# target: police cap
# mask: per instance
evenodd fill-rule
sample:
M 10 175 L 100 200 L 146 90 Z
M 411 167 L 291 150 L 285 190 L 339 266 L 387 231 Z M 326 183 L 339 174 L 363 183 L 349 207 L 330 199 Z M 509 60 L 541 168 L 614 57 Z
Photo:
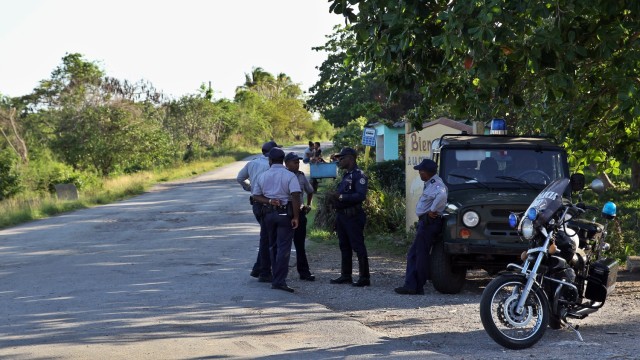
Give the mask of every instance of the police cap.
M 294 160 L 300 160 L 301 158 L 295 152 L 291 152 L 287 154 L 286 155 L 284 159 L 285 161 L 286 162 Z
M 265 142 L 262 146 L 262 153 L 264 154 L 268 154 L 272 148 L 280 148 L 280 146 L 274 141 L 267 141 L 269 142 Z
M 348 147 L 344 147 L 339 154 L 335 155 L 336 158 L 339 158 L 348 155 L 352 155 L 354 158 L 357 157 L 357 151 L 352 148 Z
M 429 159 L 424 159 L 421 163 L 415 166 L 414 167 L 415 170 L 423 170 L 432 173 L 436 173 L 437 171 L 437 165 L 433 160 Z
M 283 160 L 285 156 L 285 154 L 283 150 L 277 147 L 274 147 L 269 151 L 268 156 L 269 158 L 275 160 Z

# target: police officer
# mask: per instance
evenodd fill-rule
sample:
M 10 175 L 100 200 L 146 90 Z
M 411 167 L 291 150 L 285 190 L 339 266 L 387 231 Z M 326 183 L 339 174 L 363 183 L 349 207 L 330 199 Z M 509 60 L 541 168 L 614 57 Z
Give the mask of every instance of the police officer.
M 268 235 L 273 277 L 271 288 L 290 292 L 295 290 L 287 286 L 286 281 L 291 248 L 295 229 L 299 226 L 299 218 L 301 191 L 297 177 L 290 171 L 285 168 L 284 163 L 285 154 L 280 148 L 272 148 L 269 153 L 270 168 L 262 174 L 253 188 L 252 193 L 254 200 L 267 206 L 263 221 L 265 230 Z
M 260 234 L 259 249 L 257 258 L 250 275 L 257 278 L 262 282 L 271 282 L 271 264 L 269 252 L 269 242 L 268 237 L 262 225 L 263 211 L 263 205 L 254 201 L 251 195 L 250 200 L 255 218 L 261 227 Z M 270 168 L 268 154 L 271 149 L 275 147 L 280 147 L 275 141 L 267 141 L 262 146 L 262 153 L 263 155 L 248 162 L 239 172 L 236 179 L 238 183 L 242 186 L 245 191 L 251 192 L 252 185 L 256 184 L 259 176 Z
M 349 147 L 345 147 L 334 157 L 339 161 L 338 166 L 346 171 L 339 184 L 336 193 L 330 195 L 336 209 L 336 229 L 339 240 L 339 245 L 341 252 L 341 276 L 329 282 L 333 284 L 353 283 L 353 286 L 361 287 L 370 285 L 370 278 L 368 256 L 364 241 L 364 229 L 366 221 L 366 216 L 361 204 L 366 198 L 368 187 L 368 180 L 365 174 L 359 168 L 356 162 L 357 154 L 355 150 Z M 359 265 L 359 279 L 354 283 L 352 279 L 352 251 L 357 254 Z
M 424 182 L 424 190 L 416 206 L 416 213 L 419 219 L 415 238 L 407 256 L 407 264 L 404 285 L 394 289 L 397 294 L 424 294 L 424 286 L 427 280 L 430 280 L 429 255 L 434 238 L 442 231 L 442 216 L 447 200 L 448 190 L 441 179 L 437 174 L 437 165 L 433 160 L 425 159 L 413 168 L 419 171 L 420 177 Z
M 315 276 L 311 273 L 306 255 L 305 242 L 307 232 L 306 228 L 307 220 L 306 214 L 310 211 L 314 190 L 312 186 L 302 171 L 299 171 L 300 162 L 301 158 L 294 152 L 290 152 L 285 157 L 285 165 L 287 169 L 296 175 L 302 192 L 300 196 L 301 205 L 303 202 L 303 193 L 307 193 L 307 201 L 305 206 L 302 206 L 299 215 L 299 227 L 295 230 L 293 242 L 296 250 L 296 263 L 298 272 L 301 280 L 311 281 L 315 281 Z

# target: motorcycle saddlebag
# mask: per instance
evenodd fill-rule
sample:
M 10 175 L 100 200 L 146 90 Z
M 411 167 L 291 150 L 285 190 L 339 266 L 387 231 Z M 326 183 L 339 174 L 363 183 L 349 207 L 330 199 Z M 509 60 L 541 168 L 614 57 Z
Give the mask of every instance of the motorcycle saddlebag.
M 619 266 L 617 260 L 614 259 L 604 258 L 592 264 L 589 270 L 589 274 L 587 280 L 587 285 L 585 293 L 585 297 L 588 299 L 599 302 L 604 302 L 608 294 L 614 290 L 617 279 L 618 268 Z

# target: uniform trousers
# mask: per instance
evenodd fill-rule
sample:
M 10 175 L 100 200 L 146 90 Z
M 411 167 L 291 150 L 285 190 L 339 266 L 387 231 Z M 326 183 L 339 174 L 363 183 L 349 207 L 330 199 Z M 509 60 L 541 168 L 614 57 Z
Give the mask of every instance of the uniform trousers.
M 260 277 L 268 278 L 271 274 L 271 263 L 269 249 L 269 240 L 264 223 L 265 212 L 264 210 L 265 206 L 257 202 L 252 205 L 252 209 L 255 217 L 260 226 L 260 234 L 258 255 L 252 271 L 258 273 Z
M 288 273 L 288 268 L 292 243 L 294 234 L 294 230 L 291 224 L 291 217 L 285 214 L 280 214 L 276 211 L 270 211 L 265 216 L 264 221 L 269 241 L 269 246 L 271 258 L 272 274 L 272 285 L 277 286 L 286 286 L 286 280 Z
M 357 253 L 360 267 L 360 277 L 369 278 L 368 256 L 364 240 L 364 229 L 366 221 L 366 215 L 362 209 L 358 209 L 352 214 L 348 214 L 342 213 L 339 209 L 336 215 L 336 230 L 339 240 L 339 247 L 341 251 L 341 275 L 351 276 L 352 272 L 352 260 L 353 252 Z
M 296 260 L 297 270 L 300 276 L 307 276 L 311 275 L 307 258 L 306 254 L 305 243 L 307 231 L 306 228 L 307 223 L 307 219 L 306 215 L 304 211 L 300 211 L 299 216 L 299 224 L 295 231 L 293 241 L 296 251 Z
M 407 263 L 404 287 L 415 290 L 419 293 L 423 293 L 426 281 L 431 279 L 430 266 L 429 261 L 430 251 L 434 240 L 441 231 L 442 227 L 442 218 L 431 219 L 426 217 L 418 221 L 416 236 L 407 256 Z

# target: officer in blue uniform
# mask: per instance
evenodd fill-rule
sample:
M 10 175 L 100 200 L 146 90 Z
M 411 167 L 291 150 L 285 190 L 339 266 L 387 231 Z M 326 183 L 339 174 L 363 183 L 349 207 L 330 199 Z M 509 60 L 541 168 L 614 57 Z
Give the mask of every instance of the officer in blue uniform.
M 394 289 L 397 294 L 424 294 L 424 286 L 430 278 L 429 255 L 434 238 L 441 232 L 443 223 L 442 215 L 447 202 L 448 190 L 441 179 L 437 174 L 437 164 L 432 160 L 426 159 L 413 168 L 419 172 L 421 178 L 424 182 L 424 190 L 416 206 L 416 214 L 419 219 L 415 238 L 407 256 L 407 264 L 404 285 Z
M 271 282 L 271 264 L 269 252 L 269 240 L 262 224 L 263 214 L 263 205 L 253 200 L 253 196 L 250 196 L 250 202 L 255 217 L 260 226 L 260 232 L 259 249 L 256 261 L 250 274 L 253 277 L 257 277 L 260 282 Z M 242 186 L 245 191 L 251 192 L 252 185 L 256 184 L 259 176 L 270 168 L 268 155 L 271 149 L 275 147 L 280 147 L 275 141 L 267 141 L 262 146 L 262 156 L 256 158 L 248 162 L 239 172 L 236 179 L 238 183 Z
M 286 284 L 291 247 L 295 230 L 299 224 L 299 213 L 301 205 L 301 190 L 297 177 L 290 171 L 285 168 L 284 163 L 285 154 L 280 148 L 272 148 L 269 154 L 270 169 L 261 174 L 252 190 L 254 200 L 267 206 L 263 207 L 265 213 L 263 222 L 269 241 L 272 269 L 272 289 L 277 289 L 289 292 L 295 291 Z
M 311 184 L 303 172 L 299 170 L 300 162 L 301 158 L 294 152 L 290 152 L 285 157 L 285 165 L 287 169 L 296 175 L 302 192 L 300 196 L 301 205 L 303 202 L 303 193 L 307 193 L 307 201 L 305 206 L 301 206 L 299 217 L 299 227 L 295 229 L 293 242 L 296 250 L 296 266 L 301 280 L 311 281 L 315 281 L 315 276 L 311 274 L 309 264 L 307 259 L 305 246 L 307 230 L 306 231 L 307 219 L 306 214 L 310 211 L 314 190 Z
M 366 216 L 362 204 L 366 198 L 368 187 L 368 180 L 365 174 L 359 168 L 356 163 L 357 153 L 353 148 L 345 147 L 334 157 L 339 161 L 338 166 L 346 171 L 339 184 L 336 193 L 330 195 L 336 211 L 336 229 L 339 240 L 339 245 L 341 252 L 341 274 L 339 278 L 329 280 L 333 284 L 341 284 L 350 283 L 354 286 L 361 287 L 370 285 L 370 278 L 368 257 L 363 234 L 366 221 Z M 354 283 L 352 279 L 352 261 L 353 251 L 357 254 L 359 265 L 359 279 Z

